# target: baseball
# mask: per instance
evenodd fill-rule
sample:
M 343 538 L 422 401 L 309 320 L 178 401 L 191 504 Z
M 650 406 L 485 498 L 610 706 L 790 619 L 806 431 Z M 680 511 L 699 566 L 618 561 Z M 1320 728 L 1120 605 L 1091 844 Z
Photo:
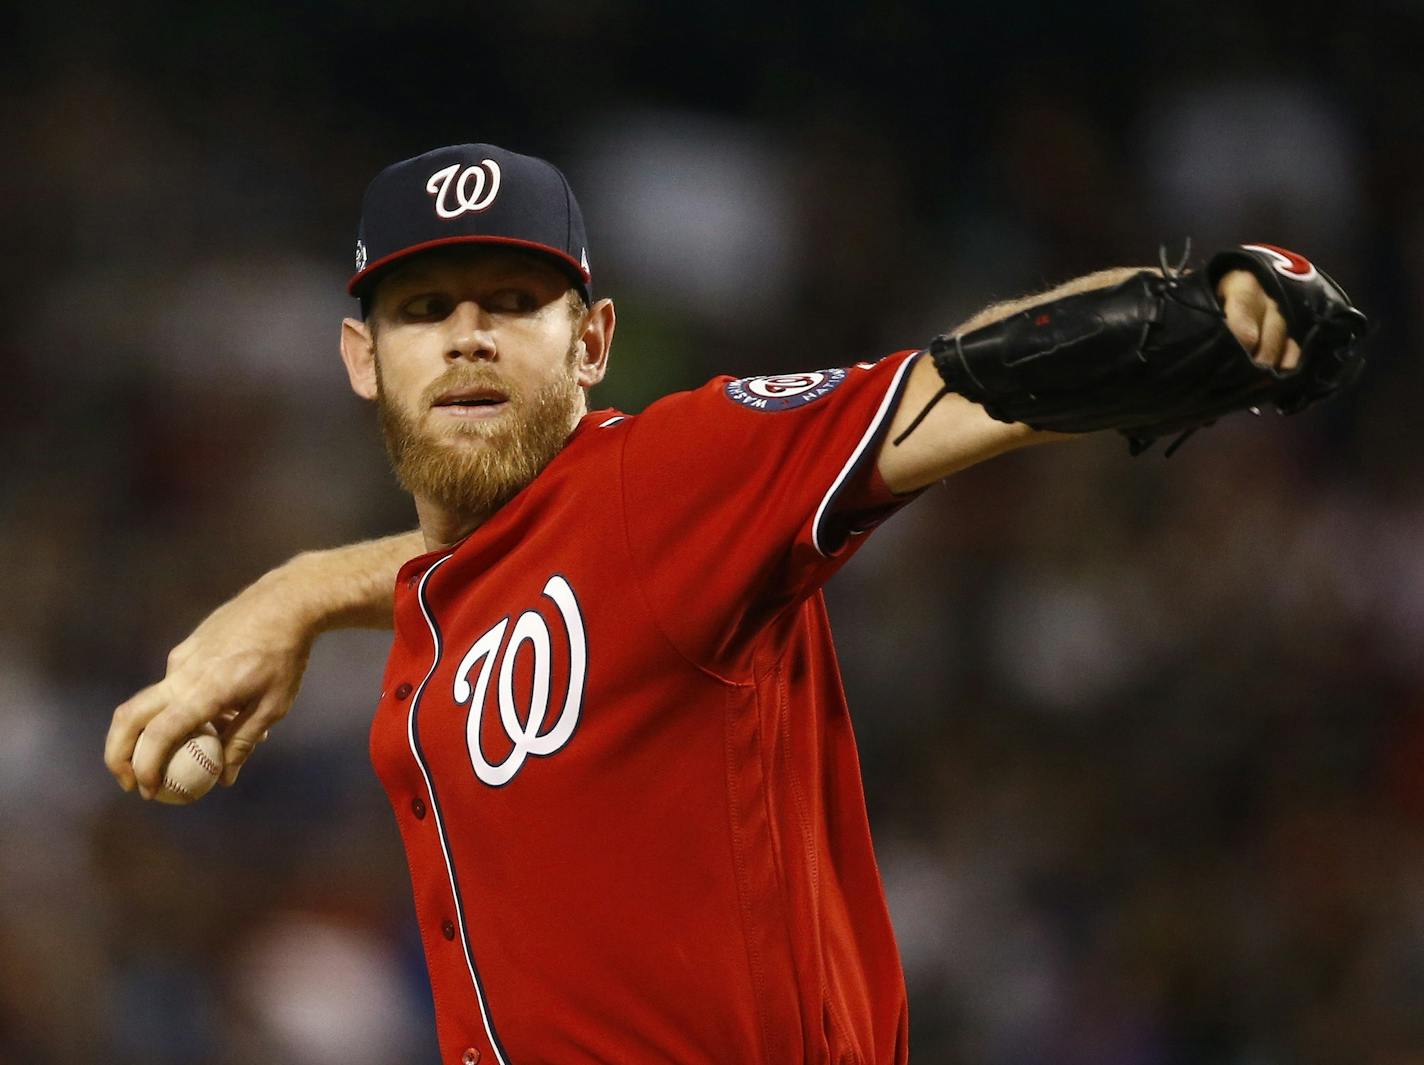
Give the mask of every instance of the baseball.
M 164 768 L 163 784 L 154 797 L 161 802 L 177 805 L 192 803 L 207 793 L 218 780 L 223 766 L 222 747 L 216 728 L 211 723 L 206 723 L 185 739 L 174 751 Z M 144 735 L 140 734 L 135 750 L 135 757 L 144 743 Z

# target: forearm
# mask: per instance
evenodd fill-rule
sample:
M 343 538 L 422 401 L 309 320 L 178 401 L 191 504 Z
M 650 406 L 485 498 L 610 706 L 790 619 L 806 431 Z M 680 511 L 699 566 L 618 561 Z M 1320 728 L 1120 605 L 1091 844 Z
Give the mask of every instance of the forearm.
M 943 383 L 930 359 L 922 357 L 912 371 L 881 448 L 878 463 L 880 474 L 892 491 L 903 494 L 925 486 L 966 468 L 1005 452 L 1033 444 L 1071 438 L 1063 434 L 1037 431 L 1026 425 L 995 420 L 979 405 L 957 394 L 940 396 Z M 950 332 L 963 334 L 1004 319 L 1032 307 L 1078 293 L 1117 285 L 1148 267 L 1120 267 L 1084 275 L 1042 293 L 990 305 Z M 934 406 L 913 432 L 896 444 L 918 415 L 933 401 Z
M 963 334 L 1007 318 L 1026 309 L 1067 296 L 1102 288 L 1110 288 L 1145 270 L 1156 271 L 1157 267 L 1140 266 L 1111 268 L 1078 277 L 1046 291 L 1017 299 L 991 304 L 951 331 L 952 334 Z
M 257 583 L 312 634 L 339 628 L 391 628 L 395 577 L 402 563 L 426 550 L 421 533 L 415 531 L 331 549 L 307 551 L 268 573 Z

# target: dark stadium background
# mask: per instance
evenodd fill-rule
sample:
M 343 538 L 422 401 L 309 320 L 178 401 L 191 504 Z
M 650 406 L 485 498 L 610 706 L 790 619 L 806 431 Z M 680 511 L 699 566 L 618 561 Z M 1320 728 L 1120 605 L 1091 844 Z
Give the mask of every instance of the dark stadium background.
M 386 1065 L 436 1061 L 424 975 L 397 837 L 364 751 L 386 641 L 372 632 L 324 639 L 294 710 L 231 789 L 184 810 L 143 804 L 114 787 L 99 756 L 112 707 L 161 673 L 165 652 L 220 600 L 295 551 L 412 527 L 413 513 L 387 474 L 372 415 L 349 393 L 335 353 L 360 193 L 379 166 L 444 142 L 485 139 L 559 161 L 584 201 L 596 286 L 621 308 L 612 377 L 593 399 L 628 409 L 711 376 L 839 365 L 921 343 L 981 307 L 1102 266 L 1154 262 L 1159 248 L 1264 238 L 1321 261 L 1379 324 L 1359 388 L 1296 419 L 1232 417 L 1173 456 L 1132 459 L 1113 435 L 1000 459 L 941 485 L 878 533 L 828 591 L 862 752 L 879 857 L 907 969 L 917 1063 L 1170 1065 L 1424 1062 L 1424 485 L 1419 474 L 1424 278 L 1424 10 L 1416 3 L 619 4 L 257 3 L 30 4 L 7 14 L 0 200 L 4 384 L 0 395 L 0 1063 Z

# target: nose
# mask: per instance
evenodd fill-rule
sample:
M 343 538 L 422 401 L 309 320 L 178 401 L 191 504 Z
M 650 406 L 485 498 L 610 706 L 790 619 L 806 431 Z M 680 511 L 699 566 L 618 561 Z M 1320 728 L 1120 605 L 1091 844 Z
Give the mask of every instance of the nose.
M 448 361 L 463 360 L 492 360 L 497 358 L 497 348 L 491 325 L 491 318 L 474 300 L 467 300 L 458 304 L 447 318 L 448 333 L 446 357 Z

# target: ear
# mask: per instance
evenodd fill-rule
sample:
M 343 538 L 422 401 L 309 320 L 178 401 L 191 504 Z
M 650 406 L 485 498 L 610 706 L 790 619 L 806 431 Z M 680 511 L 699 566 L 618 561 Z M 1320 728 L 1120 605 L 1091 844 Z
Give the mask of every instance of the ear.
M 585 315 L 582 328 L 577 339 L 578 350 L 577 373 L 578 385 L 587 389 L 597 384 L 604 378 L 616 323 L 616 316 L 612 299 L 603 299 L 594 303 Z
M 340 343 L 341 353 L 353 391 L 363 399 L 374 400 L 377 396 L 377 387 L 374 340 L 367 324 L 359 319 L 347 318 L 343 320 Z

